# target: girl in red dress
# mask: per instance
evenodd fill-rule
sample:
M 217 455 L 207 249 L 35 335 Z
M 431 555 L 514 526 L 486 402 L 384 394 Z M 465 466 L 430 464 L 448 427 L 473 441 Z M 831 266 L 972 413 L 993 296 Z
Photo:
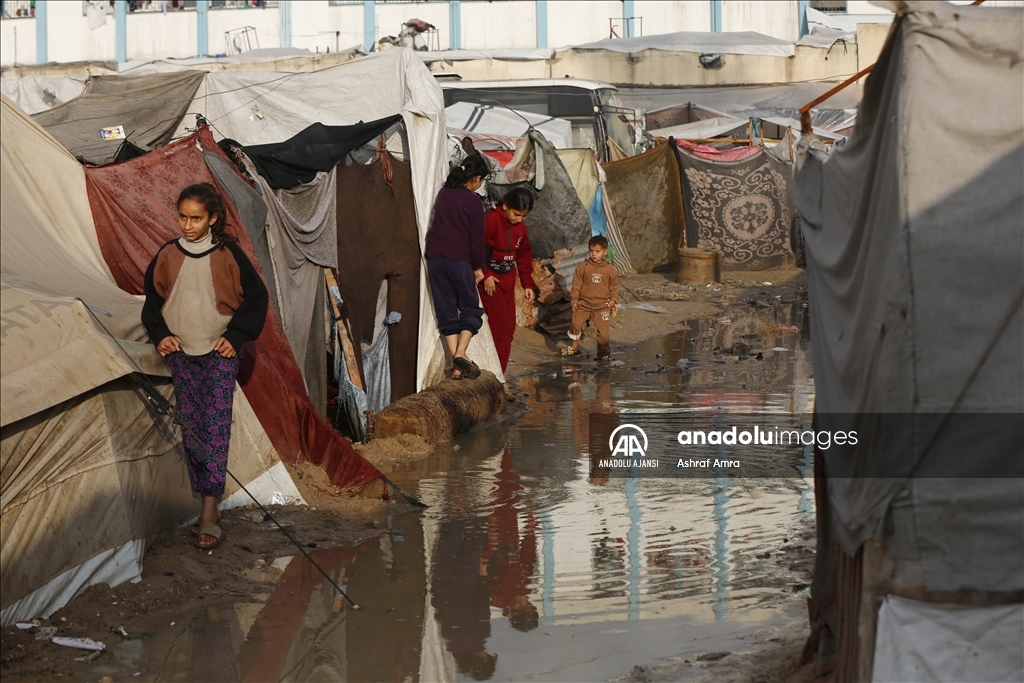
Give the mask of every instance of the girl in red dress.
M 485 243 L 488 261 L 483 269 L 484 278 L 479 285 L 482 300 L 503 373 L 507 367 L 516 326 L 516 314 L 515 295 L 516 273 L 525 292 L 525 301 L 532 302 L 535 296 L 533 277 L 532 250 L 524 220 L 534 206 L 534 197 L 526 188 L 516 188 L 505 194 L 499 205 L 487 213 L 485 219 Z M 506 388 L 506 396 L 511 400 L 515 399 L 515 394 Z

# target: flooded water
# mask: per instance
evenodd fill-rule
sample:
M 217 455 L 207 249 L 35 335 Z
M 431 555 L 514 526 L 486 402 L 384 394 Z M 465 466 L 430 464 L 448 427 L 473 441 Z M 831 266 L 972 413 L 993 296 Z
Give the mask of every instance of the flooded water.
M 728 321 L 692 321 L 689 329 L 616 354 L 614 365 L 552 362 L 519 382 L 531 410 L 516 421 L 468 434 L 390 477 L 430 506 L 426 511 L 396 515 L 388 521 L 388 533 L 357 548 L 318 551 L 315 556 L 362 608 L 350 609 L 303 557 L 280 558 L 272 565 L 253 566 L 249 575 L 264 580 L 267 590 L 247 600 L 186 614 L 152 639 L 120 643 L 113 651 L 122 671 L 142 671 L 137 680 L 310 681 L 605 680 L 627 674 L 634 665 L 716 650 L 740 649 L 746 635 L 784 619 L 777 604 L 795 590 L 791 574 L 764 557 L 814 522 L 810 450 L 788 450 L 789 476 L 778 478 L 615 478 L 593 468 L 587 453 L 590 412 L 638 414 L 678 409 L 797 416 L 811 412 L 813 400 L 809 343 L 800 333 L 774 333 L 777 325 L 804 327 L 801 303 L 771 307 L 727 306 Z M 728 358 L 738 343 L 761 348 L 763 360 Z M 683 356 L 695 362 L 687 371 L 656 372 L 653 363 L 671 367 Z

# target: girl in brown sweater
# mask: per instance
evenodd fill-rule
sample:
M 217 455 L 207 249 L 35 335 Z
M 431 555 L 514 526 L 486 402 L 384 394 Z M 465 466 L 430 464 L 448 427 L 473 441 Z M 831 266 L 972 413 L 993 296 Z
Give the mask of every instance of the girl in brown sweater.
M 171 372 L 177 403 L 177 414 L 185 426 L 183 438 L 192 490 L 203 498 L 199 524 L 193 528 L 197 548 L 213 549 L 224 540 L 217 503 L 224 490 L 231 429 L 233 398 L 242 344 L 256 339 L 263 329 L 269 300 L 264 283 L 240 247 L 224 230 L 225 205 L 222 197 L 210 183 L 202 183 L 185 188 L 178 198 L 178 222 L 183 236 L 164 245 L 151 262 L 145 275 L 145 302 L 142 314 L 143 325 Z

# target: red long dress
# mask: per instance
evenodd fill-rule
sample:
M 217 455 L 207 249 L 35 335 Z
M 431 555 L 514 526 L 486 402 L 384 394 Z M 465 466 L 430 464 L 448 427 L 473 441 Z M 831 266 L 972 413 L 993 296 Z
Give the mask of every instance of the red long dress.
M 487 250 L 487 266 L 483 267 L 484 279 L 478 286 L 482 303 L 486 313 L 497 353 L 503 372 L 507 367 L 516 324 L 515 289 L 517 271 L 520 282 L 524 289 L 534 289 L 532 255 L 532 247 L 529 240 L 525 221 L 512 226 L 499 206 L 487 212 L 485 219 L 485 243 Z M 496 289 L 493 295 L 487 295 L 482 284 L 490 276 L 497 278 Z M 505 268 L 509 268 L 507 273 L 493 269 L 503 263 Z

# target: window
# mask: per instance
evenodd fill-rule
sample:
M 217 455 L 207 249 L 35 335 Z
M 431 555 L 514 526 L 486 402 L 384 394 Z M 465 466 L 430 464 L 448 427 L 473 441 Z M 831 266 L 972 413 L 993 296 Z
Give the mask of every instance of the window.
M 23 0 L 19 1 L 5 1 L 1 3 L 2 7 L 2 19 L 21 18 L 27 18 L 34 17 L 35 13 L 35 3 L 30 0 Z
M 847 13 L 847 4 L 846 0 L 811 0 L 810 7 L 819 11 L 827 13 Z

